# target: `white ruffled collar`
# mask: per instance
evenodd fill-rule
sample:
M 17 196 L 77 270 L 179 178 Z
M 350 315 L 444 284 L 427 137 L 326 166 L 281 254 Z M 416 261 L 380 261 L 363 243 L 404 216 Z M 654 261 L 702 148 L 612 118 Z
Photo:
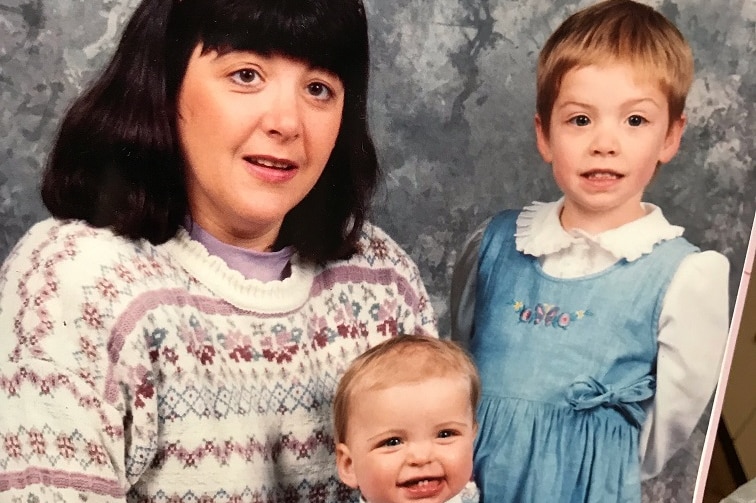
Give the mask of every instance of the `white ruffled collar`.
M 567 231 L 562 227 L 559 217 L 564 197 L 557 201 L 548 203 L 534 201 L 532 205 L 525 207 L 518 217 L 516 224 L 516 247 L 518 251 L 537 257 L 553 254 L 569 248 L 578 242 L 589 241 L 615 256 L 617 260 L 633 261 L 650 252 L 657 243 L 681 236 L 684 231 L 683 227 L 672 225 L 667 221 L 659 207 L 650 203 L 641 203 L 647 215 L 616 228 L 594 235 L 578 229 Z

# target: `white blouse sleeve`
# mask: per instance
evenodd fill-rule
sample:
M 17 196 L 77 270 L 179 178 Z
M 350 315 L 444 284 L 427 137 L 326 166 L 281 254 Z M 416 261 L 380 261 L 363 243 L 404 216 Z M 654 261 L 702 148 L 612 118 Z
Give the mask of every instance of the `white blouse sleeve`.
M 479 251 L 487 222 L 480 226 L 468 239 L 454 267 L 451 285 L 450 302 L 451 338 L 465 348 L 469 349 L 471 336 L 472 336 Z
M 641 479 L 647 479 L 657 475 L 680 446 L 687 441 L 711 397 L 716 385 L 728 333 L 729 315 L 728 287 L 729 263 L 726 257 L 714 251 L 706 251 L 688 256 L 683 260 L 673 278 L 666 293 L 659 322 L 656 395 L 640 435 Z

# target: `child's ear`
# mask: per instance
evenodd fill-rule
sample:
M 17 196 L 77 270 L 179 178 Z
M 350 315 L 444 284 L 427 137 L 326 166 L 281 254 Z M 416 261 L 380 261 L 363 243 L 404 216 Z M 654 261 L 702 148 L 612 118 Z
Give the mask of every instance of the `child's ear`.
M 358 483 L 356 475 L 354 471 L 354 465 L 348 446 L 343 443 L 338 443 L 336 447 L 336 462 L 339 476 L 343 483 L 354 489 L 358 488 Z
M 664 144 L 659 156 L 659 161 L 662 163 L 667 163 L 675 156 L 679 149 L 682 136 L 688 118 L 684 115 L 681 115 L 678 119 L 674 120 L 670 125 L 668 129 Z
M 537 147 L 544 161 L 549 164 L 552 162 L 553 158 L 548 137 L 546 133 L 540 116 L 536 114 L 534 119 L 536 136 L 537 143 Z

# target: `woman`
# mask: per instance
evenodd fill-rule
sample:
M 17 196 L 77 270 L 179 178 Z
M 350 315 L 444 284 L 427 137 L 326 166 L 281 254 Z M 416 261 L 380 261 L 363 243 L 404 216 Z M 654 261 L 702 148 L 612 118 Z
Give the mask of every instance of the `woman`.
M 101 77 L 76 101 L 64 119 L 43 180 L 42 197 L 53 217 L 34 226 L 13 250 L 0 271 L 0 438 L 4 443 L 0 455 L 0 500 L 49 501 L 353 501 L 358 496 L 337 481 L 330 424 L 330 403 L 339 374 L 354 357 L 377 342 L 405 331 L 436 335 L 433 312 L 415 265 L 390 238 L 364 220 L 379 171 L 367 127 L 368 45 L 365 11 L 360 0 L 144 0 L 126 27 L 114 57 Z

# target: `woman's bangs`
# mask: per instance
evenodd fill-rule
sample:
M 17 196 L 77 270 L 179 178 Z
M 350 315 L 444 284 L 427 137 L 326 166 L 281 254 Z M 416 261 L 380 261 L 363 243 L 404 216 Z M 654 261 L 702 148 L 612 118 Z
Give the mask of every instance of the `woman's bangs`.
M 325 69 L 334 73 L 344 80 L 350 68 L 363 66 L 367 60 L 367 40 L 360 44 L 364 38 L 364 20 L 360 22 L 361 7 L 353 0 L 345 1 L 323 0 L 308 1 L 298 0 L 211 0 L 198 15 L 202 15 L 198 32 L 204 51 L 213 50 L 224 53 L 236 50 L 251 51 L 267 55 L 278 54 L 309 62 L 313 66 Z

